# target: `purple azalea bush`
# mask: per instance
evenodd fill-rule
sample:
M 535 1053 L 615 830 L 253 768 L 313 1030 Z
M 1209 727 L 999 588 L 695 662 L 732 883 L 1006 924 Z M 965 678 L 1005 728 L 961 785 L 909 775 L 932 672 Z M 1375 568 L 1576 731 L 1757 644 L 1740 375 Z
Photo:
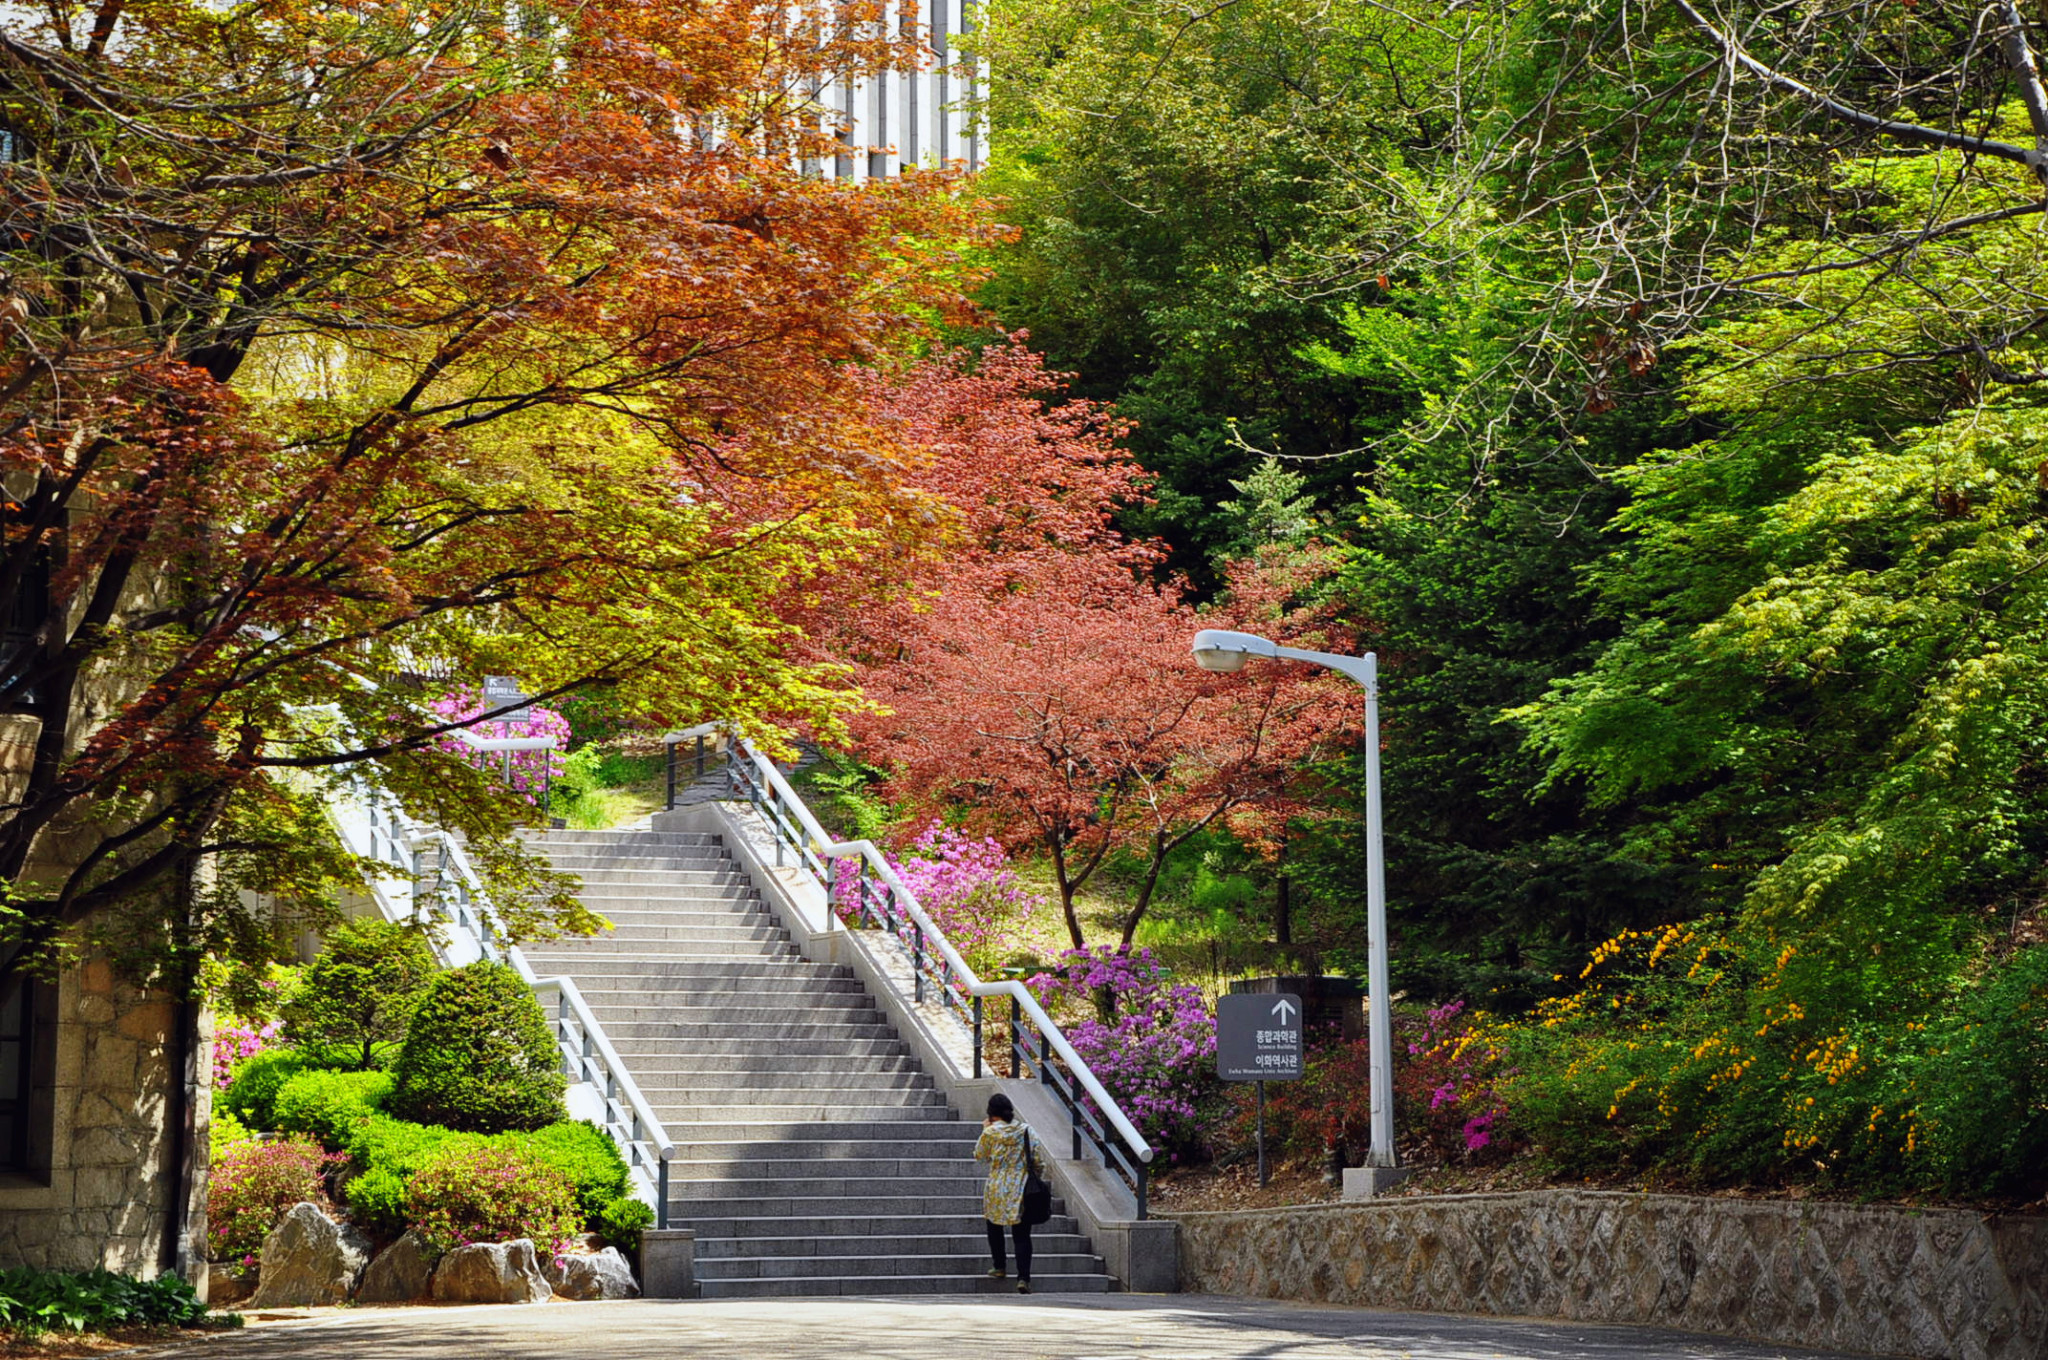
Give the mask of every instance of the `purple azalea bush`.
M 570 733 L 570 723 L 559 711 L 533 704 L 529 721 L 521 723 L 494 721 L 480 723 L 470 729 L 472 735 L 485 739 L 556 736 L 559 745 L 552 750 L 510 752 L 510 788 L 538 804 L 548 783 L 563 772 Z M 480 691 L 464 686 L 428 704 L 431 711 L 443 722 L 462 722 L 486 711 Z M 475 767 L 495 772 L 505 768 L 506 753 L 477 753 L 452 734 L 438 740 L 437 748 L 457 754 Z
M 1093 950 L 1067 950 L 1056 970 L 1035 976 L 1026 984 L 1061 1021 L 1074 1048 L 1148 1140 L 1174 1160 L 1201 1147 L 1208 1123 L 1204 1108 L 1215 1094 L 1216 1025 L 1208 1002 L 1200 990 L 1185 984 L 1167 985 L 1165 972 L 1148 949 L 1126 950 L 1103 945 Z M 1114 1000 L 1114 1019 L 1101 1019 L 1096 1000 L 1105 994 Z

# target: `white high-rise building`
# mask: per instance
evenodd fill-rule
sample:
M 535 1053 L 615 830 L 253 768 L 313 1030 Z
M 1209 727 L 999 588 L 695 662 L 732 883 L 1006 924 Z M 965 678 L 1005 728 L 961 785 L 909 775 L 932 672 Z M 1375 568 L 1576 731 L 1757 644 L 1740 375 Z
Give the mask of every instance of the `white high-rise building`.
M 816 168 L 827 177 L 860 179 L 898 174 L 904 168 L 935 167 L 950 161 L 964 161 L 971 171 L 982 168 L 987 150 L 975 105 L 985 90 L 986 68 L 966 58 L 960 39 L 974 29 L 981 0 L 888 0 L 886 22 L 892 34 L 922 30 L 932 58 L 916 73 L 890 72 L 873 79 L 827 81 L 817 94 L 820 103 L 834 111 L 848 152 Z

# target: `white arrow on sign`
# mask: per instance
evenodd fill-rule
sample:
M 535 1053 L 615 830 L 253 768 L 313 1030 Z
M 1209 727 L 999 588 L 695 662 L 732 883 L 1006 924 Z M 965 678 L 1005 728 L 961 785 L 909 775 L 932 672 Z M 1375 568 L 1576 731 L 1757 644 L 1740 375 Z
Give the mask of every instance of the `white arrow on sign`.
M 1271 1013 L 1280 1017 L 1282 1026 L 1287 1025 L 1290 1021 L 1292 1014 L 1296 1009 L 1293 1003 L 1283 998 L 1274 1005 Z

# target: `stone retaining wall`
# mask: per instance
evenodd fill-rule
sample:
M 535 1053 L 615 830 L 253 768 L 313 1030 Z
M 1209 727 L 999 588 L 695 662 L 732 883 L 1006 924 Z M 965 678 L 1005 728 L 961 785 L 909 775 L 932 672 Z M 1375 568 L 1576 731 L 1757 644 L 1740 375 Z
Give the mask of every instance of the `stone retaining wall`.
M 1178 1214 L 1182 1290 L 1424 1311 L 1531 1316 L 1695 1330 L 1784 1345 L 1958 1360 L 2048 1360 L 2048 1218 L 1991 1216 L 1959 1211 L 1556 1190 L 1505 1194 L 1418 1197 L 1279 1210 Z

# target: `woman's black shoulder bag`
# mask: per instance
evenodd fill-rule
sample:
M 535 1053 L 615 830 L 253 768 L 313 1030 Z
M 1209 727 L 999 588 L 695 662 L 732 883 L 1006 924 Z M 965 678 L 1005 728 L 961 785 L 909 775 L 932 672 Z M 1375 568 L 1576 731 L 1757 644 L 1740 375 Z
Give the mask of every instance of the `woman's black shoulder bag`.
M 1034 1226 L 1047 1222 L 1052 1215 L 1052 1193 L 1049 1185 L 1041 1174 L 1031 1134 L 1027 1131 L 1027 1148 L 1026 1177 L 1022 1194 L 1020 1222 Z

